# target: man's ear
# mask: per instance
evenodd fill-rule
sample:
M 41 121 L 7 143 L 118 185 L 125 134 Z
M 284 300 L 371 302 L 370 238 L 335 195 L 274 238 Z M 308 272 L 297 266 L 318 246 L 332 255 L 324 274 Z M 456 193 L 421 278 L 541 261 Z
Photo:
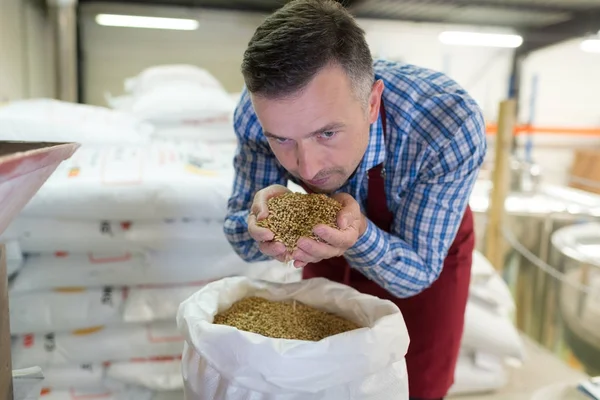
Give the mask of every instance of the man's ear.
M 382 93 L 384 89 L 384 84 L 382 80 L 377 80 L 372 87 L 371 93 L 369 97 L 369 123 L 371 124 L 377 121 L 380 112 L 381 100 Z

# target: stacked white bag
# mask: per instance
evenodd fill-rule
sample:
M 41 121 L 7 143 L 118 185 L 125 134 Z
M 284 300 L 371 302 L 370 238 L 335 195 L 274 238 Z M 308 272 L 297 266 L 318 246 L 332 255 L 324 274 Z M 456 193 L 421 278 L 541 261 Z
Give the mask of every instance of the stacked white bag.
M 165 143 L 118 144 L 102 142 L 103 128 L 96 126 L 96 131 L 88 137 L 91 143 L 81 147 L 71 158 L 62 163 L 2 235 L 0 242 L 9 243 L 11 271 L 15 272 L 10 287 L 11 330 L 14 336 L 12 357 L 14 369 L 40 366 L 45 376 L 43 400 L 57 400 L 102 393 L 117 399 L 130 398 L 129 393 L 181 390 L 182 381 L 180 370 L 183 339 L 177 330 L 175 319 L 178 304 L 207 283 L 227 276 L 244 275 L 270 280 L 298 280 L 298 275 L 276 262 L 248 265 L 236 255 L 224 236 L 222 225 L 232 181 L 232 147 L 208 148 L 199 142 L 185 148 Z M 39 120 L 33 134 L 24 134 L 20 140 L 48 140 L 43 131 L 44 122 Z M 77 127 L 62 121 L 71 131 L 60 140 L 77 141 Z M 25 259 L 19 264 L 20 248 Z M 26 131 L 15 122 L 16 130 Z
M 494 391 L 503 387 L 508 383 L 507 364 L 513 364 L 515 360 L 519 362 L 523 361 L 525 356 L 522 342 L 519 334 L 512 321 L 515 305 L 508 287 L 502 278 L 484 256 L 479 251 L 474 251 L 473 258 L 470 291 L 465 317 L 465 323 L 459 358 L 455 373 L 455 381 L 449 394 L 467 394 Z
M 199 140 L 211 142 L 235 142 L 233 126 L 233 114 L 236 103 L 235 97 L 227 93 L 219 81 L 206 70 L 195 66 L 182 64 L 183 65 L 163 65 L 151 67 L 144 70 L 137 76 L 126 80 L 125 85 L 126 96 L 106 99 L 112 107 L 128 111 L 137 117 L 152 124 L 156 129 L 154 137 L 159 139 L 193 141 Z
M 0 108 L 0 141 L 69 142 L 77 142 L 84 145 L 143 144 L 150 141 L 154 132 L 152 125 L 128 113 L 95 106 L 65 102 L 52 99 L 39 98 L 10 102 Z

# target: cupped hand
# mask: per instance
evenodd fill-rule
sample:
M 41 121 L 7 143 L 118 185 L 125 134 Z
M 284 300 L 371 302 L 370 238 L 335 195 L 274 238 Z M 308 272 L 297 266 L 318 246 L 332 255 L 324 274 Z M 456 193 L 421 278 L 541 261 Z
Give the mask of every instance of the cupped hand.
M 268 229 L 258 226 L 257 222 L 266 219 L 269 213 L 267 201 L 271 198 L 291 191 L 287 187 L 280 185 L 271 185 L 259 191 L 255 195 L 248 219 L 248 231 L 251 237 L 259 243 L 259 249 L 263 254 L 276 259 L 281 262 L 286 262 L 290 259 L 290 254 L 283 243 L 274 241 L 274 233 Z
M 296 262 L 295 266 L 301 267 L 309 263 L 316 263 L 322 260 L 337 257 L 342 255 L 351 247 L 355 244 L 366 228 L 366 218 L 362 213 L 359 205 L 353 197 L 345 193 L 340 193 L 331 197 L 342 204 L 342 208 L 337 216 L 337 222 L 338 228 L 334 228 L 327 225 L 318 225 L 313 229 L 313 233 L 320 238 L 322 242 L 309 238 L 304 237 L 299 239 L 297 249 L 292 253 L 292 257 Z

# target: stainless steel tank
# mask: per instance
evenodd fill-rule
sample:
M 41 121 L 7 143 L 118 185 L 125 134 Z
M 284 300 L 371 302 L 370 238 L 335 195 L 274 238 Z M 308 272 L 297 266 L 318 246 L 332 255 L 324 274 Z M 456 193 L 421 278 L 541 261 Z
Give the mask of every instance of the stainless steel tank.
M 547 185 L 536 182 L 525 190 L 517 185 L 513 187 L 505 203 L 504 236 L 506 240 L 504 277 L 511 288 L 517 307 L 515 321 L 518 328 L 532 338 L 551 350 L 560 351 L 562 337 L 556 323 L 558 316 L 557 300 L 559 287 L 555 278 L 539 267 L 540 263 L 547 264 L 549 259 L 551 235 L 560 228 L 578 223 L 600 220 L 600 196 L 571 188 Z M 484 238 L 491 187 L 491 182 L 482 180 L 477 182 L 470 198 L 470 204 L 475 216 L 477 243 L 478 250 L 485 252 L 485 242 Z
M 574 225 L 557 230 L 552 236 L 552 245 L 550 262 L 556 269 L 555 273 L 557 281 L 560 282 L 560 290 L 558 299 L 563 337 L 565 342 L 575 356 L 584 366 L 587 373 L 593 376 L 600 375 L 600 223 L 589 223 L 578 225 Z

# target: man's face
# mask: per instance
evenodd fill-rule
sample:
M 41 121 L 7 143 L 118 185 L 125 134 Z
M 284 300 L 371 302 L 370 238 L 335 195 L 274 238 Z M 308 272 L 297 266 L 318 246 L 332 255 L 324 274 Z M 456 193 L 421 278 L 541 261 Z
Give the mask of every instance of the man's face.
M 286 170 L 309 186 L 313 191 L 328 193 L 339 189 L 353 173 L 361 161 L 368 145 L 370 124 L 377 120 L 383 84 L 380 80 L 374 84 L 367 104 L 356 98 L 347 75 L 343 69 L 337 66 L 328 66 L 318 73 L 308 86 L 296 94 L 285 99 L 272 99 L 251 95 L 253 106 L 274 154 Z

